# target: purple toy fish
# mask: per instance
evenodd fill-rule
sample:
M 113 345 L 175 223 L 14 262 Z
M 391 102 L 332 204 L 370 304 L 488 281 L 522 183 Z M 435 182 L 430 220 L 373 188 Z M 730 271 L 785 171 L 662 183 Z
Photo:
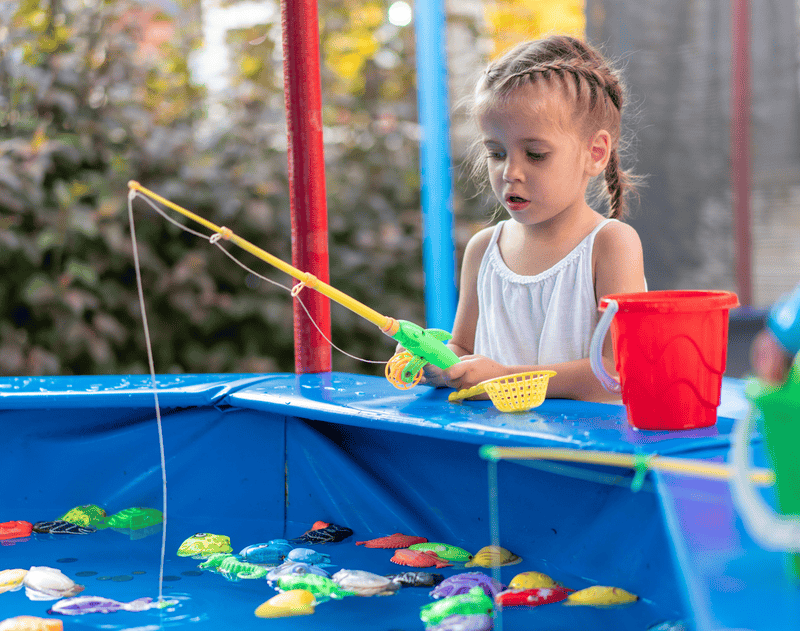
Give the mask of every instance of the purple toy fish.
M 125 603 L 106 598 L 94 596 L 80 596 L 58 600 L 47 613 L 72 616 L 93 613 L 111 613 L 122 610 L 134 612 L 144 611 L 153 607 L 151 598 L 147 597 L 141 598 Z
M 478 586 L 482 588 L 485 594 L 491 598 L 495 598 L 496 594 L 504 590 L 505 586 L 493 578 L 481 572 L 468 572 L 454 575 L 444 580 L 433 589 L 430 594 L 435 599 L 468 593 L 471 588 Z
M 484 614 L 465 615 L 461 614 L 457 614 L 445 617 L 438 625 L 427 627 L 426 631 L 489 631 L 493 629 L 493 620 L 491 616 Z

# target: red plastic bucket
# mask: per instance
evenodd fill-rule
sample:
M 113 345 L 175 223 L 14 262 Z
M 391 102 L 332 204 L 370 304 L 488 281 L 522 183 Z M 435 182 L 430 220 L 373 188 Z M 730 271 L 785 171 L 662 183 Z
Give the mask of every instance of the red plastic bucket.
M 623 402 L 627 408 L 629 424 L 639 429 L 658 430 L 692 429 L 713 426 L 716 422 L 721 392 L 721 383 L 726 364 L 729 310 L 739 304 L 736 293 L 721 291 L 670 291 L 604 295 L 598 308 L 606 312 L 598 325 L 593 338 L 593 352 L 601 347 L 610 323 L 616 365 Z M 602 370 L 602 361 L 593 357 L 592 366 L 599 379 L 611 390 L 614 385 L 613 378 Z M 605 379 L 598 371 L 605 373 Z

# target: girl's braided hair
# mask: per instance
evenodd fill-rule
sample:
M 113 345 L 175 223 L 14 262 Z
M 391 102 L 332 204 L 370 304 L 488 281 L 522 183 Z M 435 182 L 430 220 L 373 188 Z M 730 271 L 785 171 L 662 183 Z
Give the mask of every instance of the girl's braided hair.
M 599 52 L 587 43 L 569 36 L 552 36 L 545 39 L 525 42 L 516 46 L 494 61 L 485 69 L 476 87 L 476 102 L 481 101 L 480 109 L 506 97 L 520 87 L 541 81 L 558 82 L 575 101 L 574 112 L 579 133 L 588 138 L 603 128 L 611 135 L 611 151 L 605 171 L 605 186 L 610 208 L 609 217 L 623 218 L 626 208 L 625 199 L 628 193 L 635 192 L 636 177 L 620 167 L 619 152 L 622 110 L 626 94 L 619 75 Z

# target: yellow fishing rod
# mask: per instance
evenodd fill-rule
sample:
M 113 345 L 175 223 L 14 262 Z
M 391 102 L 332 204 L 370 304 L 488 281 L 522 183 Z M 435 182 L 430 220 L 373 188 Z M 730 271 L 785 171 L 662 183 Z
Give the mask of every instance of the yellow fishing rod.
M 317 291 L 377 326 L 383 333 L 399 342 L 408 351 L 394 357 L 387 364 L 386 377 L 397 387 L 403 389 L 416 385 L 422 376 L 422 369 L 428 362 L 444 370 L 460 360 L 444 343 L 451 338 L 450 333 L 439 329 L 425 329 L 413 323 L 383 315 L 311 274 L 300 270 L 278 258 L 236 234 L 228 228 L 219 226 L 146 188 L 132 179 L 128 184 L 129 189 L 161 204 L 197 223 L 256 257 L 291 276 L 307 287 Z

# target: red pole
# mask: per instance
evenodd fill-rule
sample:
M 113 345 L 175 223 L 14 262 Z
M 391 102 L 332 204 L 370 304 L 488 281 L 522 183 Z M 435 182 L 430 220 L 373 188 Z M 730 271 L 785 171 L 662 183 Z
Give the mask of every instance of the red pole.
M 318 12 L 316 0 L 281 0 L 283 42 L 285 101 L 287 124 L 288 152 L 288 168 L 292 225 L 292 259 L 294 267 L 312 274 L 324 282 L 329 283 L 328 233 L 322 123 Z M 294 313 L 295 372 L 302 373 L 331 371 L 331 347 L 312 323 L 299 303 L 294 301 Z M 330 340 L 330 304 L 328 298 L 312 290 L 305 290 L 299 294 L 315 322 Z
M 750 12 L 749 0 L 732 0 L 732 57 L 731 80 L 731 182 L 733 193 L 735 232 L 737 291 L 741 305 L 752 305 L 751 247 L 750 204 L 750 107 L 751 103 L 750 70 Z

